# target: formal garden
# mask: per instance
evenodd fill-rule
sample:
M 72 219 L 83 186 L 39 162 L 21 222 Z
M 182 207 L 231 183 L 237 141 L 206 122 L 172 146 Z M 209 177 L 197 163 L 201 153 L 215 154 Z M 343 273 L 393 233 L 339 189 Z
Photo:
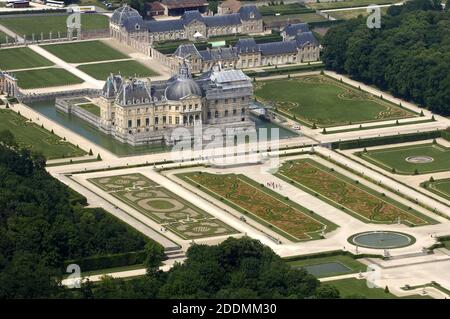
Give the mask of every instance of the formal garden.
M 165 228 L 171 231 L 184 239 L 194 239 L 207 237 L 231 235 L 238 232 L 234 229 L 165 188 L 152 181 L 141 174 L 127 174 L 114 176 L 95 178 L 89 180 L 89 181 L 123 202 L 156 222 Z
M 430 180 L 421 184 L 421 186 L 438 195 L 448 200 L 450 200 L 450 178 L 434 180 L 434 178 L 430 178 Z
M 17 34 L 22 37 L 25 35 L 28 40 L 32 40 L 32 35 L 35 34 L 35 39 L 40 40 L 42 35 L 43 39 L 48 39 L 51 31 L 52 33 L 52 38 L 58 38 L 58 31 L 61 37 L 66 37 L 67 31 L 67 14 L 46 14 L 44 15 L 32 15 L 8 17 L 2 17 L 0 24 L 6 27 Z M 94 14 L 83 14 L 81 18 L 81 27 L 82 31 L 97 30 L 103 30 L 108 29 L 109 25 L 108 17 L 106 15 Z
M 260 102 L 273 107 L 275 111 L 292 119 L 311 127 L 328 127 L 379 121 L 413 117 L 418 115 L 413 112 L 391 103 L 379 97 L 375 97 L 368 93 L 323 75 L 314 75 L 295 78 L 280 79 L 267 81 L 259 81 L 255 83 L 255 95 Z
M 0 131 L 9 130 L 14 136 L 15 140 L 20 146 L 31 150 L 32 151 L 41 152 L 47 159 L 66 158 L 86 155 L 87 153 L 81 149 L 70 143 L 65 141 L 60 137 L 45 129 L 35 124 L 30 122 L 25 118 L 11 110 L 1 109 L 0 112 Z
M 16 48 L 0 49 L 0 70 L 13 70 L 52 66 L 54 64 L 31 49 L 26 47 L 19 47 L 21 48 Z
M 275 232 L 292 241 L 299 242 L 297 241 L 317 239 L 322 237 L 322 231 L 332 231 L 336 226 L 313 212 L 270 190 L 265 185 L 260 185 L 243 175 L 229 174 L 213 174 L 205 172 L 191 172 L 179 174 L 177 176 L 201 190 L 219 200 L 243 214 L 244 218 L 248 217 L 253 219 Z
M 446 171 L 450 170 L 450 149 L 435 142 L 432 143 L 418 144 L 395 147 L 389 147 L 374 149 L 370 150 L 366 149 L 355 154 L 363 159 L 384 169 L 393 173 L 408 175 L 416 174 L 422 174 Z
M 276 175 L 281 178 L 343 211 L 364 222 L 389 224 L 394 223 L 401 223 L 411 226 L 417 226 L 435 223 L 435 221 L 415 210 L 393 199 L 362 184 L 358 180 L 353 180 L 337 172 L 333 168 L 329 168 L 311 159 L 289 160 L 280 167 Z
M 48 45 L 44 45 L 41 47 L 63 60 L 69 63 L 84 63 L 102 61 L 124 59 L 128 59 L 130 57 L 120 52 L 103 42 L 98 40 L 92 41 L 74 42 Z
M 100 63 L 86 64 L 78 66 L 78 69 L 91 76 L 98 80 L 104 81 L 111 73 L 116 74 L 120 74 L 126 78 L 136 76 L 139 78 L 141 78 L 159 75 L 157 72 L 138 62 L 133 60 L 126 60 L 128 61 L 123 61 Z

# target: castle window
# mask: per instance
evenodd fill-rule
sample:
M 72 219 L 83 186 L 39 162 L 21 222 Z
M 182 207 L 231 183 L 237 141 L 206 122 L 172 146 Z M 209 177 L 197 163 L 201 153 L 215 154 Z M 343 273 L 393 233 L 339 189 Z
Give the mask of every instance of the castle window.
M 219 113 L 216 109 L 215 114 L 215 118 L 218 118 L 219 117 Z
M 159 119 L 160 118 L 156 117 L 154 119 L 154 124 L 157 125 L 158 125 Z
M 207 113 L 207 118 L 210 119 L 211 119 L 211 113 L 209 110 Z
M 149 118 L 146 118 L 145 121 L 145 125 L 148 126 L 150 125 Z
M 169 118 L 169 124 L 172 124 L 172 116 L 169 116 L 168 120 Z
M 242 108 L 241 111 L 241 115 L 244 115 L 245 113 L 245 108 Z
M 179 111 L 179 106 L 176 106 L 175 110 L 178 111 Z
M 137 119 L 137 123 L 136 126 L 139 127 L 141 126 L 141 120 L 139 119 Z
M 166 116 L 163 116 L 163 124 L 166 124 Z
M 179 117 L 175 117 L 175 124 L 179 124 L 180 120 L 180 118 Z
M 132 120 L 128 120 L 128 128 L 131 128 L 132 126 Z
M 226 117 L 228 117 L 228 112 L 229 114 L 228 110 L 225 110 L 224 115 Z
M 233 115 L 236 115 L 237 114 L 237 110 L 235 109 L 233 109 Z

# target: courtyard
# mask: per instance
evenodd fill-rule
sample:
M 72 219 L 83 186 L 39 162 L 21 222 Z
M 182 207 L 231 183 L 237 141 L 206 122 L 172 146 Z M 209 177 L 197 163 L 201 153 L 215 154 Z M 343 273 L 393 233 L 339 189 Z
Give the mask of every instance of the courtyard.
M 396 119 L 413 117 L 417 115 L 411 111 L 402 108 L 394 104 L 365 92 L 357 89 L 326 76 L 317 75 L 299 77 L 294 79 L 282 79 L 267 81 L 259 81 L 255 83 L 255 95 L 259 101 L 272 106 L 278 112 L 309 126 L 328 127 Z
M 123 61 L 100 63 L 86 64 L 78 66 L 78 69 L 98 80 L 104 81 L 111 73 L 116 74 L 120 74 L 126 78 L 134 76 L 140 78 L 159 75 L 156 71 L 155 71 L 134 60 L 126 60 L 128 61 Z
M 366 151 L 357 152 L 356 155 L 367 161 L 393 173 L 409 175 L 416 174 L 422 174 L 446 171 L 450 170 L 450 149 L 437 143 L 426 143 L 424 144 L 420 144 L 406 145 L 398 147 L 385 147 L 373 149 L 369 149 Z
M 139 173 L 131 174 L 104 177 L 89 179 L 89 181 L 118 199 L 156 222 L 165 228 L 178 235 L 182 239 L 189 240 L 208 237 L 230 235 L 238 232 L 226 224 L 200 209 Z

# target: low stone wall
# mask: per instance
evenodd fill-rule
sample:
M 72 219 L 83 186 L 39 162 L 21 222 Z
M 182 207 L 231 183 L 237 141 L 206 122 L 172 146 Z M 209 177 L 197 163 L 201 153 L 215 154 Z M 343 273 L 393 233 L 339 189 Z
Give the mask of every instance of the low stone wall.
M 81 89 L 77 90 L 63 91 L 47 93 L 34 94 L 24 94 L 20 92 L 17 97 L 21 102 L 26 103 L 56 99 L 57 98 L 82 96 L 95 97 L 99 96 L 101 94 L 101 90 L 95 89 Z
M 100 118 L 78 106 L 70 103 L 66 100 L 58 98 L 55 101 L 55 108 L 59 111 L 72 115 L 73 115 L 85 121 L 96 128 L 99 129 L 100 125 L 101 125 L 100 120 Z

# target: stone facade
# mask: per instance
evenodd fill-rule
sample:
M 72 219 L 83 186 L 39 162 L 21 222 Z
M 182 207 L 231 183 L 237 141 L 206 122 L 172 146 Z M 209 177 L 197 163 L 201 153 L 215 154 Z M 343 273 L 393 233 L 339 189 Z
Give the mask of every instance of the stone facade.
M 6 72 L 0 71 L 0 94 L 4 94 L 8 96 L 14 97 L 18 97 L 19 93 L 19 91 L 17 83 L 17 79 L 8 73 Z
M 240 39 L 233 47 L 209 48 L 202 50 L 198 50 L 194 44 L 184 44 L 180 45 L 173 55 L 165 56 L 160 61 L 174 71 L 182 61 L 187 61 L 193 73 L 199 73 L 208 71 L 215 65 L 220 65 L 223 69 L 246 68 L 268 66 L 318 61 L 320 57 L 320 47 L 318 42 L 306 26 L 303 32 L 297 34 L 293 37 L 284 37 L 284 41 L 257 44 L 253 38 Z
M 203 16 L 198 10 L 186 11 L 180 19 L 170 20 L 144 20 L 137 11 L 125 5 L 114 12 L 110 20 L 110 36 L 137 49 L 150 46 L 153 42 L 172 40 L 208 38 L 214 36 L 240 34 L 260 33 L 264 31 L 262 17 L 255 6 L 246 6 L 239 9 L 238 13 L 224 15 L 208 16 Z
M 249 107 L 253 97 L 253 87 L 250 79 L 239 70 L 224 70 L 215 69 L 203 74 L 194 80 L 191 75 L 187 65 L 183 63 L 180 67 L 178 74 L 167 81 L 154 82 L 131 79 L 126 80 L 119 75 L 111 75 L 107 80 L 100 96 L 94 100 L 100 109 L 99 123 L 98 128 L 103 132 L 111 135 L 122 142 L 134 145 L 139 145 L 164 141 L 168 143 L 172 142 L 171 135 L 174 129 L 182 127 L 193 131 L 194 127 L 200 126 L 204 129 L 212 127 L 223 129 L 230 128 L 244 130 L 255 127 L 253 122 L 249 120 Z

